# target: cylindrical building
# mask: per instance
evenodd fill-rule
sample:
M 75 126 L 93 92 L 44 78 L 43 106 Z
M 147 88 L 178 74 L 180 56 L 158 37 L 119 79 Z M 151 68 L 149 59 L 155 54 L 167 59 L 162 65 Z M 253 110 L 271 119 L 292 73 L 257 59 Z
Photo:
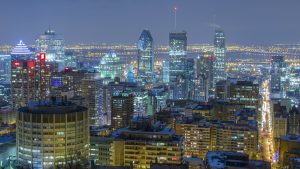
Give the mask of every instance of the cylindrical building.
M 22 163 L 26 163 L 33 168 L 37 169 L 52 168 L 56 168 L 59 166 L 69 165 L 74 165 L 78 162 L 83 163 L 88 157 L 89 133 L 89 121 L 87 108 L 68 102 L 58 102 L 54 100 L 51 102 L 30 102 L 27 107 L 20 108 L 17 117 L 17 158 Z

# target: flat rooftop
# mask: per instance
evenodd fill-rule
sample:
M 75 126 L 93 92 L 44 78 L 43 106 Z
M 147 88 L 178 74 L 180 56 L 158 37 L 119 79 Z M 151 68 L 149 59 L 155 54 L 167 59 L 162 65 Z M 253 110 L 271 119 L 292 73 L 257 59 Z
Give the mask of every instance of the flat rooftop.
M 300 136 L 296 136 L 288 135 L 286 136 L 281 136 L 281 140 L 289 141 L 292 142 L 299 142 L 300 144 Z
M 206 155 L 206 160 L 207 164 L 210 168 L 217 169 L 222 169 L 230 167 L 232 169 L 245 169 L 248 167 L 249 161 L 248 155 L 242 153 L 230 151 L 208 151 Z
M 79 106 L 74 103 L 65 101 L 61 102 L 42 101 L 39 102 L 30 102 L 26 107 L 22 107 L 18 109 L 19 112 L 37 114 L 62 114 L 80 112 L 85 111 L 88 109 L 82 106 Z

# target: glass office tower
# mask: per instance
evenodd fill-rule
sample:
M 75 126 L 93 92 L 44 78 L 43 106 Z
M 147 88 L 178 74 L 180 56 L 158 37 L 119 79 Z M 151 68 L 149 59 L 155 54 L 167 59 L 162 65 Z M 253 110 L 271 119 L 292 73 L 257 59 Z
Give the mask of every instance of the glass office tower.
M 171 99 L 186 99 L 187 95 L 187 78 L 186 73 L 187 75 L 186 68 L 187 47 L 187 33 L 183 31 L 184 32 L 173 32 L 169 34 L 169 80 L 171 88 L 173 94 L 171 94 Z M 174 88 L 176 85 L 176 91 Z
M 143 30 L 142 34 L 140 36 L 138 43 L 138 78 L 140 82 L 145 83 L 152 83 L 154 79 L 154 58 L 153 43 L 153 39 L 149 30 Z
M 54 62 L 58 63 L 59 67 L 58 69 L 61 70 L 63 70 L 64 66 L 65 52 L 64 40 L 55 33 L 55 31 L 49 28 L 45 33 L 40 35 L 36 40 L 36 55 L 40 54 L 39 53 L 43 52 L 47 53 L 47 56 L 46 61 L 49 62 Z
M 114 52 L 116 51 L 111 50 L 110 52 L 104 55 L 101 59 L 99 67 L 100 67 L 100 77 L 103 78 L 109 78 L 112 80 L 113 80 L 117 77 L 124 79 L 123 63 L 120 59 L 120 57 Z

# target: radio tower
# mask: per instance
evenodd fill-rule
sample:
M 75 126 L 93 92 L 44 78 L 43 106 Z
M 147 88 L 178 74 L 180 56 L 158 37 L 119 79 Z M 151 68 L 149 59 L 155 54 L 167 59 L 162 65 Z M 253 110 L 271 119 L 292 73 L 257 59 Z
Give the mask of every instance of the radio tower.
M 175 5 L 174 10 L 174 27 L 176 31 L 177 25 L 177 11 L 178 9 Z

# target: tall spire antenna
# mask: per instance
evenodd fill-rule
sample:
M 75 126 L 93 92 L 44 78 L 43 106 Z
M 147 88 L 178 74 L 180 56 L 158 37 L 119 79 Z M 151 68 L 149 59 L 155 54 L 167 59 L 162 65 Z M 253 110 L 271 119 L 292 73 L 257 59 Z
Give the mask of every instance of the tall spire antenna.
M 176 31 L 177 25 L 177 9 L 178 9 L 175 5 L 174 10 L 174 27 Z

